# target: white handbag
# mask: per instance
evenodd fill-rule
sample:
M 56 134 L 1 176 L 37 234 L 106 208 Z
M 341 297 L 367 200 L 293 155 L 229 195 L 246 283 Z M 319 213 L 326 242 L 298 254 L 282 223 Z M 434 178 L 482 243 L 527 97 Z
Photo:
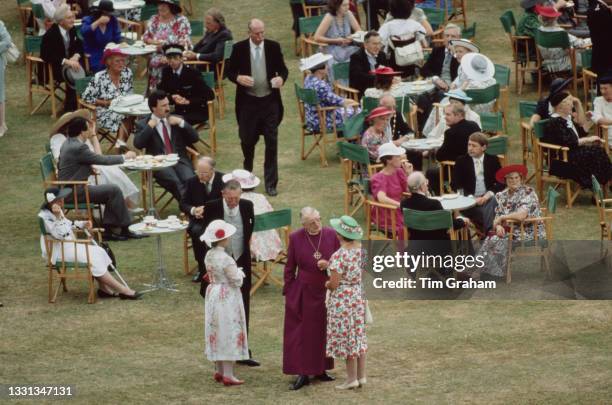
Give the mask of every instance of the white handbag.
M 7 62 L 14 63 L 18 61 L 20 56 L 20 52 L 16 45 L 15 44 L 11 42 L 11 43 L 5 52 L 4 55 Z
M 400 37 L 393 36 L 389 42 L 390 48 L 394 50 L 395 61 L 396 65 L 400 66 L 419 65 L 423 63 L 424 59 L 423 49 L 419 40 L 415 38 L 413 42 L 409 44 L 402 46 L 396 47 L 393 41 L 402 41 L 404 40 Z

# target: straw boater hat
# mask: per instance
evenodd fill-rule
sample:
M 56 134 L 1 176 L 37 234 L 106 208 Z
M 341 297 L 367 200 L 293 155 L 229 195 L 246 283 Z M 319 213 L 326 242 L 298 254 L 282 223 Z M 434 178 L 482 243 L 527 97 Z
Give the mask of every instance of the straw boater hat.
M 527 177 L 528 171 L 527 167 L 519 164 L 514 164 L 516 165 L 511 165 L 505 166 L 501 168 L 496 172 L 495 176 L 497 183 L 505 184 L 505 179 L 508 174 L 516 172 L 520 174 L 523 180 Z
M 536 5 L 536 13 L 544 17 L 553 18 L 555 18 L 561 16 L 561 13 L 554 9 L 554 7 L 550 6 L 544 6 Z
M 467 95 L 463 90 L 459 89 L 455 89 L 443 94 L 451 99 L 458 100 L 464 103 L 464 104 L 469 102 L 472 101 L 472 98 L 468 96 Z
M 316 66 L 317 68 L 321 65 L 323 65 L 333 58 L 332 54 L 315 53 L 309 57 L 300 59 L 300 65 L 299 67 L 300 71 L 313 70 Z
M 348 215 L 344 215 L 339 218 L 333 218 L 330 220 L 330 224 L 335 231 L 346 238 L 354 240 L 358 240 L 362 239 L 363 235 L 363 231 L 355 219 Z
M 66 113 L 61 116 L 54 124 L 51 128 L 49 132 L 49 136 L 52 136 L 58 133 L 61 128 L 63 127 L 75 118 L 80 117 L 88 120 L 91 119 L 91 114 L 89 110 L 85 109 L 80 109 L 73 112 Z
M 211 222 L 206 229 L 204 233 L 200 236 L 200 240 L 203 241 L 210 247 L 212 246 L 212 243 L 217 242 L 230 237 L 236 232 L 236 227 L 222 220 L 218 219 Z
M 157 4 L 164 3 L 169 5 L 172 13 L 174 14 L 178 14 L 182 12 L 182 9 L 180 5 L 180 1 L 178 0 L 157 0 Z
M 404 154 L 405 154 L 405 150 L 402 148 L 397 146 L 392 142 L 388 142 L 381 145 L 378 150 L 378 161 L 380 161 L 382 157 L 389 156 L 400 156 Z
M 400 72 L 394 71 L 392 68 L 388 67 L 380 67 L 368 72 L 371 74 L 382 76 L 390 75 L 392 76 L 399 75 L 402 73 Z
M 470 80 L 477 81 L 484 81 L 494 77 L 495 70 L 494 65 L 490 59 L 484 55 L 475 53 L 469 53 L 462 58 L 460 66 L 463 72 Z
M 454 40 L 450 40 L 449 43 L 452 47 L 458 46 L 463 47 L 475 53 L 480 53 L 480 50 L 478 46 L 468 39 L 465 39 L 461 38 L 463 39 Z
M 60 189 L 56 187 L 50 187 L 45 190 L 44 195 L 44 201 L 40 209 L 46 209 L 48 205 L 54 201 L 62 199 L 62 200 L 68 196 L 72 193 L 72 188 L 66 188 Z
M 229 173 L 225 174 L 222 178 L 222 182 L 226 183 L 231 180 L 235 180 L 239 182 L 242 189 L 253 189 L 257 187 L 260 183 L 260 179 L 247 170 L 241 169 L 236 169 Z
M 371 110 L 369 114 L 366 119 L 367 121 L 371 121 L 375 118 L 391 115 L 395 113 L 394 111 L 388 108 L 383 106 L 379 106 Z

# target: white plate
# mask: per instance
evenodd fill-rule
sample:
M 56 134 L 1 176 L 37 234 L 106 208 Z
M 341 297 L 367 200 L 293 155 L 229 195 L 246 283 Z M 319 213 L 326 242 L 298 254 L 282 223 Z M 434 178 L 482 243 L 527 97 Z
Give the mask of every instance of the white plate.
M 459 197 L 459 194 L 455 193 L 456 194 L 444 194 L 442 197 L 443 199 L 448 200 L 455 199 Z

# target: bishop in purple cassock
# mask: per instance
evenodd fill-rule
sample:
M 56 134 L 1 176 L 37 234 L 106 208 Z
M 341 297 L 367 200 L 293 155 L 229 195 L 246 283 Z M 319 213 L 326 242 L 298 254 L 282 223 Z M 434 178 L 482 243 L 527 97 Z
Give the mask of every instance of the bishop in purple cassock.
M 290 389 L 296 390 L 310 383 L 310 375 L 321 381 L 332 381 L 334 378 L 326 374 L 326 370 L 333 369 L 333 359 L 325 357 L 326 347 L 326 294 L 325 283 L 328 279 L 326 270 L 328 261 L 332 255 L 340 246 L 336 233 L 332 228 L 322 227 L 318 211 L 308 207 L 301 210 L 301 219 L 304 227 L 290 234 L 287 262 L 284 271 L 285 318 L 283 352 L 283 373 L 299 376 Z

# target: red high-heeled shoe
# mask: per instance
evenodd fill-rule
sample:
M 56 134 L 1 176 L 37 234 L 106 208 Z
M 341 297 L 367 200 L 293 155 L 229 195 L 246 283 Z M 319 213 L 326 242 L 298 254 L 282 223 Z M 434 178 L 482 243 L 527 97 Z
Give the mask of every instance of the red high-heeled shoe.
M 244 384 L 244 381 L 240 380 L 233 380 L 224 376 L 222 377 L 222 381 L 225 386 L 240 385 Z
M 214 375 L 214 380 L 219 383 L 221 383 L 223 380 L 223 375 L 220 373 L 215 372 Z

